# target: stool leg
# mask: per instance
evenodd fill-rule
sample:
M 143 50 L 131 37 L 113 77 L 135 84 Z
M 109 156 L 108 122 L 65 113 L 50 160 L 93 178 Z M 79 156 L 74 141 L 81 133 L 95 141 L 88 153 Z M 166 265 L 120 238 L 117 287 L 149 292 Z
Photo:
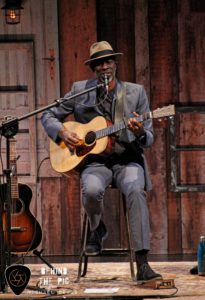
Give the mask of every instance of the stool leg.
M 135 276 L 134 267 L 134 258 L 132 246 L 131 241 L 131 234 L 129 220 L 129 213 L 127 209 L 125 196 L 123 195 L 122 194 L 123 202 L 123 210 L 126 224 L 126 228 L 128 240 L 128 247 L 130 262 L 130 271 L 132 280 L 134 281 L 136 280 Z
M 82 232 L 81 245 L 81 251 L 79 261 L 78 269 L 78 273 L 77 277 L 76 282 L 79 282 L 80 278 L 80 277 L 84 277 L 86 275 L 87 271 L 88 257 L 85 253 L 85 249 L 87 240 L 88 230 L 88 218 L 85 212 L 84 211 L 83 226 Z M 83 272 L 82 269 L 82 265 L 83 267 Z M 84 261 L 84 265 L 83 263 Z

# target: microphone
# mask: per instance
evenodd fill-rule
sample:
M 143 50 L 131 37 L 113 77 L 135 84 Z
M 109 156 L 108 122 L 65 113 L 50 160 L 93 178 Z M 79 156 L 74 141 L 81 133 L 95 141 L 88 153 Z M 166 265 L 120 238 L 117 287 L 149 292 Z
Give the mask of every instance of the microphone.
M 108 92 L 109 86 L 109 82 L 107 74 L 104 74 L 104 83 L 107 94 Z

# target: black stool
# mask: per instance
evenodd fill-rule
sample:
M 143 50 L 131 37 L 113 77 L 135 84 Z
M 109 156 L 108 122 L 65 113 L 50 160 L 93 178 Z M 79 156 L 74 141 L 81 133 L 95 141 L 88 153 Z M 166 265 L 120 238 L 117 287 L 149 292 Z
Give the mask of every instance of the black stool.
M 90 256 L 94 257 L 103 256 L 120 256 L 125 255 L 129 256 L 130 266 L 130 271 L 132 280 L 135 281 L 134 264 L 134 259 L 133 257 L 134 255 L 131 243 L 131 236 L 129 222 L 129 215 L 126 206 L 126 202 L 125 197 L 122 193 L 123 209 L 123 213 L 125 220 L 126 231 L 128 247 L 127 248 L 107 249 L 102 249 L 100 254 L 96 255 L 88 255 L 85 253 L 86 245 L 87 240 L 89 231 L 89 223 L 88 218 L 86 213 L 84 211 L 82 229 L 81 248 L 79 260 L 78 271 L 76 282 L 79 282 L 80 278 L 85 276 L 87 272 L 88 262 L 88 257 Z M 108 187 L 113 189 L 114 187 L 110 186 L 112 187 Z

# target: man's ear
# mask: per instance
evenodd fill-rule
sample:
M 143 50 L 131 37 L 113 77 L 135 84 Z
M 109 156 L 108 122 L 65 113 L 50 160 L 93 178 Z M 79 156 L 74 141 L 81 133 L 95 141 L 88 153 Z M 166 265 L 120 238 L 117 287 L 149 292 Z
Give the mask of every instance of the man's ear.
M 95 65 L 93 64 L 91 64 L 89 65 L 92 71 L 95 72 Z

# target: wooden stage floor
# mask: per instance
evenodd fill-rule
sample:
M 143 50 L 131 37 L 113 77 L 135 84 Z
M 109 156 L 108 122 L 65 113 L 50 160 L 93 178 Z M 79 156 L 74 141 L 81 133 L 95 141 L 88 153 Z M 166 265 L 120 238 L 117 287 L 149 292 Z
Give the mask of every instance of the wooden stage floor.
M 8 286 L 6 292 L 0 292 L 0 299 L 87 299 L 153 299 L 168 298 L 172 299 L 177 298 L 180 300 L 205 300 L 205 277 L 190 274 L 189 271 L 197 262 L 179 261 L 181 262 L 151 262 L 150 264 L 156 272 L 162 273 L 164 279 L 173 279 L 176 288 L 167 288 L 157 289 L 152 285 L 144 286 L 146 285 L 139 286 L 130 278 L 129 262 L 107 262 L 103 263 L 93 262 L 89 262 L 86 276 L 80 279 L 80 282 L 76 283 L 78 267 L 78 263 L 52 264 L 56 269 L 62 273 L 62 276 L 54 275 L 52 270 L 48 268 L 45 264 L 32 264 L 26 265 L 31 271 L 31 276 L 28 285 L 33 286 L 39 285 L 43 288 L 47 289 L 51 289 L 57 293 L 57 295 L 51 295 L 44 293 L 40 293 L 26 288 L 19 296 L 15 295 Z

